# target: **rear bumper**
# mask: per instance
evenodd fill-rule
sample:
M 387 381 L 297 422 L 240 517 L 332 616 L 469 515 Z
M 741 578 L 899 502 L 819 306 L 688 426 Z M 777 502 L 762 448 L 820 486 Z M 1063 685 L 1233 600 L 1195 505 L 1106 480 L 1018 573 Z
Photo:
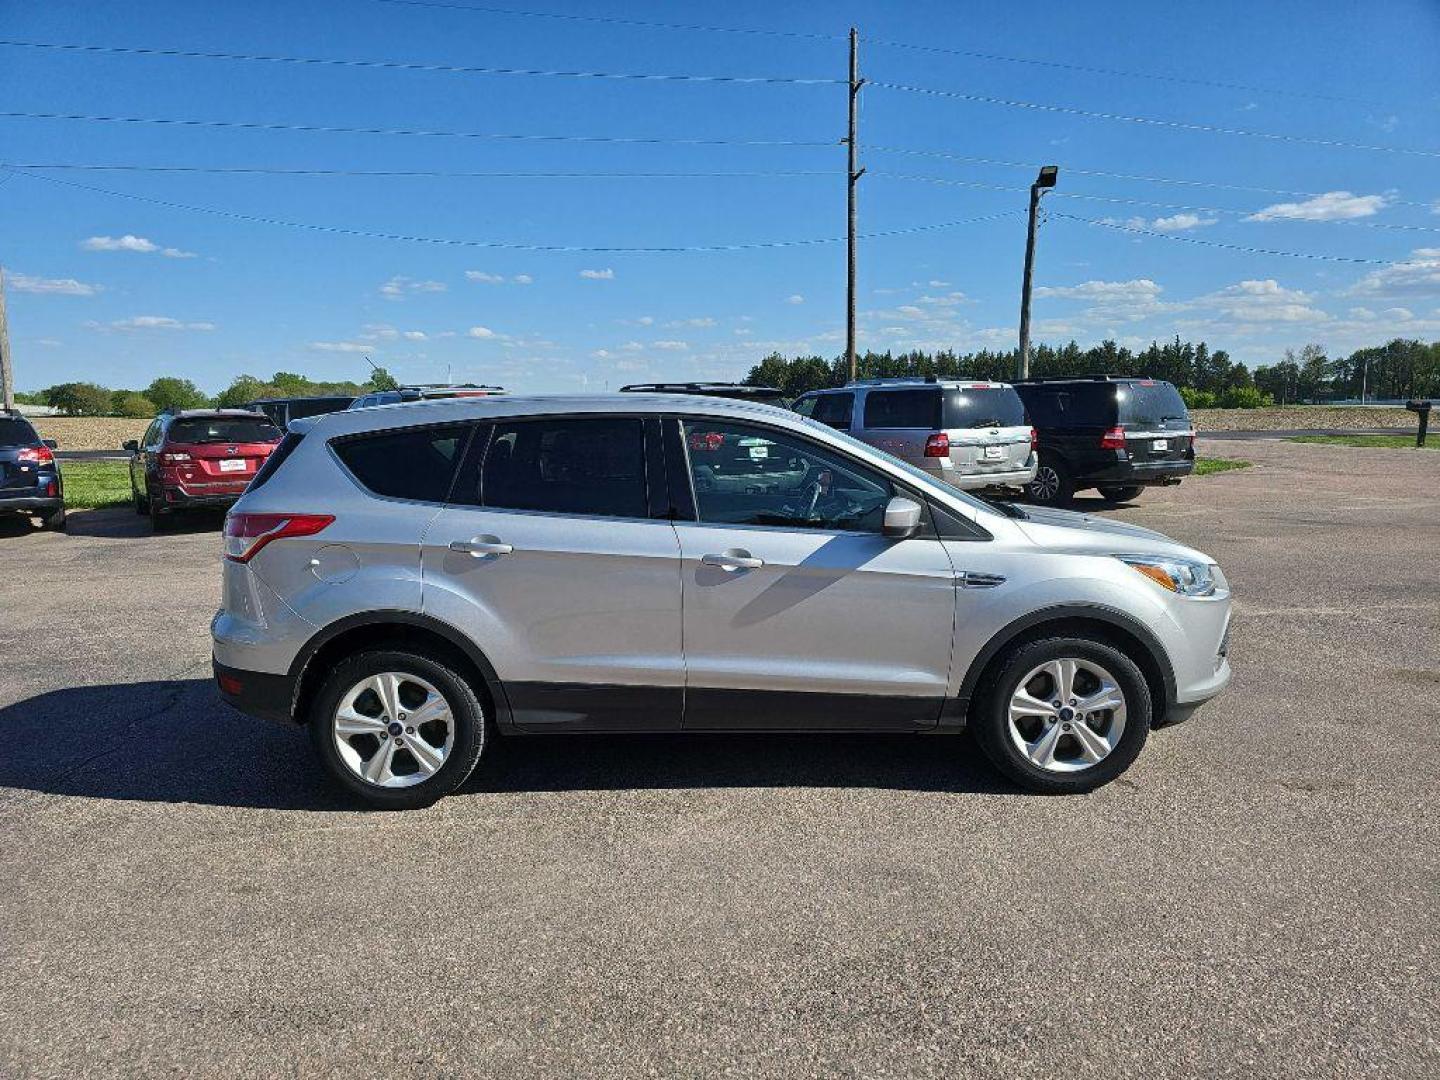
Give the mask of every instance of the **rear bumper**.
M 232 492 L 190 492 L 182 487 L 164 486 L 162 490 L 164 505 L 172 509 L 180 509 L 227 508 L 235 503 L 243 493 L 243 488 Z
M 298 679 L 294 676 L 264 673 L 229 667 L 212 659 L 212 666 L 220 694 L 227 704 L 248 715 L 261 719 L 286 723 L 294 723 L 294 702 Z
M 63 498 L 59 496 L 37 496 L 32 494 L 16 495 L 0 492 L 0 512 L 10 511 L 21 512 L 52 512 L 63 508 Z
M 1194 467 L 1193 458 L 1174 461 L 1140 463 L 1125 461 L 1087 472 L 1080 482 L 1084 483 L 1126 486 L 1135 485 L 1143 486 L 1173 484 L 1192 474 Z
M 926 467 L 926 471 L 936 479 L 962 490 L 976 490 L 991 487 L 1024 487 L 1034 480 L 1038 464 L 1037 454 L 1032 453 L 1023 467 L 999 470 L 962 464 L 958 464 L 947 467 Z

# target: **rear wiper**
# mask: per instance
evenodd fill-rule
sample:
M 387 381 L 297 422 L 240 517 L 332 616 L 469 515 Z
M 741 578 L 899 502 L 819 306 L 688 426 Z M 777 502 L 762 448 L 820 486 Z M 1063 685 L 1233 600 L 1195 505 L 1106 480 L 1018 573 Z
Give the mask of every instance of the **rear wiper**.
M 1169 420 L 1182 420 L 1187 418 L 1180 415 L 1165 415 L 1160 417 L 1160 421 L 1163 422 Z

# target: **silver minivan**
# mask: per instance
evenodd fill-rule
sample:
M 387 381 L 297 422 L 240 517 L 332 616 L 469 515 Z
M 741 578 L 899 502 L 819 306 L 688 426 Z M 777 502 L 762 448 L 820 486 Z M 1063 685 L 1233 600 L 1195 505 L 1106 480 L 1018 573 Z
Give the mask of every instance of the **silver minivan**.
M 852 381 L 844 387 L 817 391 L 799 397 L 792 409 L 871 444 L 932 475 L 936 479 L 967 491 L 992 487 L 1022 487 L 1034 480 L 1038 462 L 1034 430 L 1027 421 L 1023 404 L 1013 386 L 997 382 L 928 379 L 877 379 Z
M 1149 530 L 1061 511 L 988 505 L 862 442 L 787 410 L 745 401 L 687 396 L 614 394 L 583 397 L 498 397 L 406 403 L 297 421 L 226 518 L 222 605 L 212 623 L 214 670 L 223 697 L 250 714 L 305 724 L 324 768 L 357 799 L 381 808 L 419 807 L 459 787 L 497 737 L 560 732 L 775 731 L 959 732 L 969 729 L 991 761 L 1021 787 L 1042 792 L 1084 792 L 1117 777 L 1138 755 L 1152 726 L 1177 722 L 1228 685 L 1229 586 L 1211 558 Z

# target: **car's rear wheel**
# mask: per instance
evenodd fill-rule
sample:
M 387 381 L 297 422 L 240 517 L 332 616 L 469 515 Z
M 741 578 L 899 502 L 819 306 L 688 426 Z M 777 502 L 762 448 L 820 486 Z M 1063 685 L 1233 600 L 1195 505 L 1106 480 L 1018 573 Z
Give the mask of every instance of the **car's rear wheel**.
M 60 531 L 66 529 L 67 513 L 63 504 L 60 508 L 48 514 L 40 515 L 41 529 Z
M 1133 762 L 1144 745 L 1152 720 L 1152 700 L 1146 680 L 1134 661 L 1110 644 L 1083 638 L 1057 637 L 1027 643 L 1007 653 L 987 678 L 970 720 L 976 740 L 997 769 L 1026 789 L 1040 793 L 1059 794 L 1086 792 L 1113 780 Z
M 1030 501 L 1042 505 L 1063 506 L 1068 504 L 1074 493 L 1074 484 L 1069 472 L 1061 463 L 1042 460 L 1037 467 L 1035 477 L 1026 487 L 1026 493 Z
M 383 809 L 411 809 L 425 806 L 458 788 L 473 771 L 486 745 L 486 719 L 483 706 L 466 679 L 439 660 L 407 651 L 375 651 L 360 654 L 338 665 L 317 692 L 308 718 L 312 742 L 328 770 L 346 790 L 370 806 Z
M 1105 501 L 1114 503 L 1134 501 L 1141 495 L 1144 489 L 1142 485 L 1132 485 L 1128 486 L 1102 486 L 1098 489 L 1101 496 Z
M 158 532 L 169 530 L 174 520 L 173 513 L 164 509 L 162 496 L 150 489 L 147 495 L 147 510 L 153 531 Z

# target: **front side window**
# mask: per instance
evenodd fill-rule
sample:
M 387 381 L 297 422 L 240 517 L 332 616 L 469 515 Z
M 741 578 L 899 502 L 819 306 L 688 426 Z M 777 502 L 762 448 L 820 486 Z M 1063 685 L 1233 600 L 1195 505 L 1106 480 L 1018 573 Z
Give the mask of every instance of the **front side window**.
M 333 443 L 335 452 L 345 466 L 363 486 L 376 494 L 388 497 L 428 502 L 443 502 L 447 497 L 468 431 L 469 425 L 453 424 L 444 426 L 403 429 L 347 438 Z
M 820 395 L 812 415 L 813 419 L 839 430 L 849 431 L 852 422 L 854 402 L 854 395 L 850 391 Z
M 641 419 L 621 417 L 537 419 L 497 422 L 484 458 L 479 495 L 485 507 L 592 516 L 642 518 L 648 516 L 643 429 Z
M 814 396 L 802 398 L 794 403 L 792 410 L 797 413 L 808 418 L 813 417 L 817 404 L 820 399 Z
M 937 429 L 941 427 L 940 394 L 936 389 L 869 391 L 864 406 L 864 427 L 896 429 Z
M 824 530 L 882 532 L 884 509 L 893 491 L 886 478 L 843 456 L 797 436 L 767 428 L 727 422 L 696 419 L 685 422 L 685 440 L 699 519 L 702 523 L 819 529 Z

